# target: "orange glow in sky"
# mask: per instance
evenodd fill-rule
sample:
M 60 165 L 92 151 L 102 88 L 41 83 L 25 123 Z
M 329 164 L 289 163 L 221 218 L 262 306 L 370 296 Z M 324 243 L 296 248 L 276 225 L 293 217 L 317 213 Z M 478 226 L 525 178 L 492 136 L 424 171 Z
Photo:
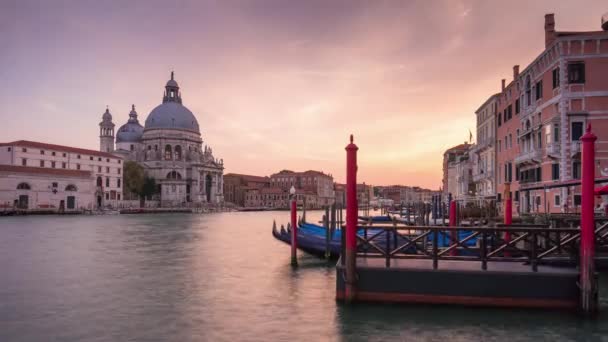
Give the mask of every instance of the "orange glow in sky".
M 225 164 L 226 172 L 267 175 L 283 169 L 301 170 L 314 169 L 333 174 L 337 181 L 345 181 L 345 147 L 352 132 L 359 147 L 359 181 L 380 185 L 395 184 L 417 185 L 437 189 L 441 184 L 442 151 L 468 139 L 470 130 L 475 133 L 475 111 L 490 95 L 499 91 L 501 78 L 511 81 L 513 64 L 527 65 L 544 49 L 544 13 L 555 13 L 557 30 L 598 30 L 602 13 L 608 11 L 606 1 L 585 1 L 585 7 L 574 1 L 445 1 L 105 1 L 101 2 L 17 1 L 0 4 L 0 76 L 2 80 L 0 142 L 24 139 L 98 149 L 98 124 L 107 104 L 118 127 L 127 121 L 132 102 L 136 105 L 142 125 L 149 112 L 161 102 L 164 85 L 173 69 L 182 91 L 183 103 L 196 114 L 204 141 Z

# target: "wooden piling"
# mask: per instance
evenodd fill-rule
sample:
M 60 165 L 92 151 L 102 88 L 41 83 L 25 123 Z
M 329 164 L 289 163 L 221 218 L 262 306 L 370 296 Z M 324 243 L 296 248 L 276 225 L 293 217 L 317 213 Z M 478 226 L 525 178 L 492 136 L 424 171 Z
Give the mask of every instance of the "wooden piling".
M 347 201 L 346 224 L 346 249 L 345 253 L 346 259 L 345 271 L 346 275 L 345 288 L 345 301 L 352 302 L 356 295 L 356 255 L 357 247 L 356 234 L 358 218 L 357 187 L 357 154 L 358 148 L 354 143 L 352 134 L 350 137 L 350 143 L 346 148 L 347 153 L 346 162 L 346 197 Z
M 580 215 L 581 221 L 580 260 L 580 290 L 581 295 L 580 308 L 583 314 L 590 316 L 597 314 L 598 306 L 597 280 L 595 272 L 595 231 L 594 208 L 595 155 L 595 142 L 597 138 L 591 131 L 591 124 L 588 124 L 586 132 L 581 138 L 582 143 L 581 168 L 582 173 L 581 182 L 581 211 Z

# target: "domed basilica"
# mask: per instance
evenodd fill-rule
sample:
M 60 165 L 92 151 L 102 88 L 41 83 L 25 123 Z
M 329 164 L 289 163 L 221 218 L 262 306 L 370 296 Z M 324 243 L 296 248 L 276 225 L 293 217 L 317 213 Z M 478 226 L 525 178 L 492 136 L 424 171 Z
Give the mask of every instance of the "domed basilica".
M 133 104 L 127 122 L 119 128 L 114 139 L 114 125 L 109 109 L 104 113 L 100 125 L 100 151 L 111 152 L 122 156 L 127 160 L 132 160 L 143 166 L 147 174 L 154 178 L 159 189 L 157 196 L 162 206 L 177 206 L 189 203 L 223 203 L 223 160 L 214 158 L 211 148 L 203 144 L 198 121 L 192 112 L 182 104 L 181 92 L 172 72 L 171 78 L 166 84 L 162 103 L 152 110 L 146 119 L 144 127 L 139 123 L 138 115 Z

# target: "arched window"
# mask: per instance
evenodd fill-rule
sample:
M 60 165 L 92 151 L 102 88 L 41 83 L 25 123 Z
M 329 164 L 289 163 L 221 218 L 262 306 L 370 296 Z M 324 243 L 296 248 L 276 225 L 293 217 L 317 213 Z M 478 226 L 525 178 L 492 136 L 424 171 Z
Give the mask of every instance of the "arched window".
M 179 180 L 182 179 L 181 174 L 175 171 L 172 171 L 167 174 L 167 179 L 175 179 Z
M 101 177 L 99 175 L 96 180 L 96 186 L 101 187 L 103 183 L 103 181 Z
M 181 146 L 180 145 L 176 145 L 178 146 L 175 146 L 175 152 L 174 150 L 175 157 L 174 155 L 174 160 L 181 160 L 182 152 Z
M 70 184 L 66 186 L 65 191 L 77 191 L 77 187 L 75 185 L 71 184 Z
M 166 145 L 165 148 L 165 160 L 171 160 L 172 156 L 172 150 L 171 145 Z
M 29 184 L 27 183 L 19 183 L 17 187 L 17 189 L 22 190 L 31 190 L 31 188 Z

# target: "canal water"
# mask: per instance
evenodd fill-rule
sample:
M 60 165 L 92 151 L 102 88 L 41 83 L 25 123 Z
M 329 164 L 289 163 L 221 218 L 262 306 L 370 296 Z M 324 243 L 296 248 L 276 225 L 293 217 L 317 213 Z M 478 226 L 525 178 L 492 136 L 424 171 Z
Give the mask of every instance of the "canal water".
M 608 284 L 602 282 L 600 291 L 604 314 L 594 321 L 585 321 L 570 313 L 527 310 L 508 310 L 416 305 L 366 305 L 344 306 L 334 302 L 335 275 L 334 267 L 317 258 L 299 254 L 300 267 L 294 270 L 290 266 L 289 246 L 272 239 L 271 230 L 273 218 L 280 224 L 288 221 L 288 212 L 251 212 L 196 215 L 182 214 L 92 216 L 37 216 L 0 218 L 0 341 L 323 341 L 585 341 L 608 340 Z M 320 212 L 309 213 L 309 220 L 320 216 Z

